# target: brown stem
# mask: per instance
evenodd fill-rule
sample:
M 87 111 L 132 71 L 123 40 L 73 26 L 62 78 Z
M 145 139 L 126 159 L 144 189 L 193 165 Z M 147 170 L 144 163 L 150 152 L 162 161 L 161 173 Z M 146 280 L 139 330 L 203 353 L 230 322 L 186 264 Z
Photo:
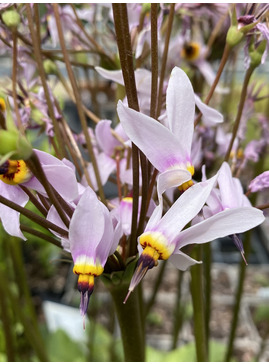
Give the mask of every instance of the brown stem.
M 63 210 L 61 202 L 59 202 L 59 198 L 55 195 L 55 190 L 48 180 L 44 172 L 40 162 L 35 152 L 33 152 L 27 163 L 29 167 L 35 176 L 40 182 L 43 186 L 51 202 L 54 206 L 60 217 L 66 226 L 67 227 L 69 227 L 70 222 L 65 213 Z M 61 198 L 63 200 L 64 204 L 66 202 Z
M 133 57 L 131 45 L 131 41 L 129 31 L 128 16 L 126 4 L 116 3 L 118 4 L 112 4 L 115 29 L 121 65 L 128 103 L 129 107 L 139 112 L 139 107 L 136 88 L 133 63 Z M 137 251 L 137 244 L 136 240 L 137 234 L 138 202 L 139 194 L 139 164 L 138 149 L 135 144 L 132 143 L 133 178 L 133 201 L 132 218 L 131 231 L 129 255 L 135 255 Z
M 60 241 L 57 240 L 51 236 L 48 235 L 39 231 L 29 227 L 23 224 L 21 224 L 20 227 L 22 231 L 29 233 L 46 241 L 47 241 L 60 248 L 62 248 Z
M 171 2 L 170 6 L 168 22 L 166 33 L 165 44 L 163 53 L 161 69 L 159 83 L 158 96 L 157 113 L 157 117 L 160 115 L 162 106 L 163 90 L 163 82 L 164 82 L 166 66 L 168 53 L 169 45 L 170 38 L 172 30 L 172 26 L 174 17 L 174 12 L 175 4 Z
M 247 89 L 251 76 L 255 69 L 256 68 L 254 68 L 250 66 L 246 72 L 241 92 L 239 105 L 238 108 L 236 117 L 233 128 L 232 137 L 229 144 L 225 157 L 224 161 L 228 162 L 233 145 L 235 139 L 237 134 L 240 123 L 241 118 L 245 102 L 247 94 Z
M 158 4 L 152 3 L 151 6 L 151 68 L 152 72 L 151 85 L 151 98 L 150 111 L 150 115 L 152 118 L 156 118 L 157 95 L 158 85 L 158 39 L 157 22 Z
M 34 26 L 31 5 L 26 3 L 26 12 L 28 20 L 28 24 L 30 31 L 33 43 L 34 54 L 35 56 L 38 67 L 38 69 L 44 92 L 48 107 L 49 115 L 52 120 L 55 134 L 57 141 L 59 144 L 61 154 L 60 158 L 63 158 L 65 155 L 65 151 L 60 132 L 59 126 L 55 116 L 52 102 L 50 96 L 49 90 L 46 79 L 46 74 L 44 69 L 42 56 L 40 47 L 41 45 L 38 41 L 38 37 L 37 32 Z M 34 7 L 38 7 L 38 4 L 35 4 Z M 39 21 L 37 18 L 36 20 L 39 25 Z M 38 12 L 35 12 L 35 15 L 38 14 Z
M 19 111 L 17 95 L 16 89 L 17 85 L 17 69 L 18 65 L 17 44 L 17 39 L 16 32 L 13 32 L 13 58 L 12 77 L 12 94 L 14 102 L 14 107 L 17 121 L 18 127 L 21 133 L 24 134 L 24 131 L 20 115 Z
M 101 180 L 99 171 L 95 155 L 93 149 L 92 142 L 88 132 L 88 128 L 86 118 L 82 107 L 81 96 L 80 96 L 76 80 L 69 60 L 69 56 L 66 48 L 64 36 L 63 32 L 59 13 L 58 4 L 52 4 L 55 17 L 58 32 L 59 40 L 62 49 L 66 67 L 67 71 L 72 87 L 76 101 L 76 104 L 83 131 L 86 141 L 87 147 L 93 166 L 95 174 L 99 192 L 100 197 L 102 202 L 106 205 L 106 201 Z
M 30 200 L 37 209 L 46 217 L 48 212 L 44 207 L 37 199 L 34 195 L 29 189 L 22 185 L 19 185 L 19 186 L 28 196 Z
M 42 217 L 23 207 L 11 201 L 0 195 L 0 203 L 1 203 L 20 213 L 28 218 L 34 222 L 40 225 L 49 230 L 50 229 L 60 234 L 64 237 L 68 237 L 68 232 L 51 222 Z

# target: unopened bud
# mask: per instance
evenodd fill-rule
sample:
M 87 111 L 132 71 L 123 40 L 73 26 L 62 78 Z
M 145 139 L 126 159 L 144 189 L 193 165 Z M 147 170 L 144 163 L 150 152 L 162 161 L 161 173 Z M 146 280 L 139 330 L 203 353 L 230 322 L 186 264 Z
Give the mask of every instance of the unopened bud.
M 237 26 L 232 25 L 229 29 L 227 33 L 226 42 L 232 47 L 233 47 L 240 43 L 244 36 L 244 34 L 239 30 Z
M 143 3 L 142 6 L 142 11 L 143 13 L 147 13 L 150 12 L 151 8 L 151 3 Z
M 4 22 L 7 27 L 14 29 L 16 29 L 20 23 L 20 16 L 18 12 L 14 10 L 6 10 L 2 15 L 3 22 Z
M 57 74 L 57 68 L 54 62 L 49 59 L 46 59 L 43 63 L 44 69 L 47 75 L 48 74 Z
M 10 159 L 21 159 L 26 160 L 31 156 L 32 152 L 32 147 L 26 138 L 26 137 L 18 133 L 18 132 L 6 130 L 0 130 L 0 155 L 4 156 L 8 154 L 10 157 Z
M 254 44 L 251 45 L 249 49 L 250 61 L 251 66 L 255 68 L 259 66 L 261 64 L 262 58 L 263 55 L 266 48 L 267 42 L 268 41 L 264 40 L 259 43 L 260 44 L 256 47 L 256 49 Z

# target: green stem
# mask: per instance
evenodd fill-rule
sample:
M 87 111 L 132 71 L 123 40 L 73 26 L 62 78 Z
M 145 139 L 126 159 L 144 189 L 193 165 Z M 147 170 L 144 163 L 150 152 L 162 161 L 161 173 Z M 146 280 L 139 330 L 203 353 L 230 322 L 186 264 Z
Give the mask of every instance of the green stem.
M 13 324 L 11 321 L 9 305 L 7 301 L 6 293 L 3 284 L 2 280 L 0 280 L 0 305 L 1 319 L 3 327 L 3 332 L 5 339 L 5 345 L 7 358 L 8 362 L 15 362 L 16 360 L 14 347 L 15 345 L 14 340 L 13 329 L 12 331 Z
M 211 307 L 211 303 L 212 285 L 211 272 L 212 260 L 212 256 L 211 243 L 207 243 L 202 246 L 202 247 L 204 254 L 203 264 L 204 268 L 205 286 L 205 328 L 206 334 L 207 350 L 209 354 L 209 348 L 210 348 L 209 344 L 210 336 L 210 327 Z
M 176 349 L 179 333 L 182 326 L 184 313 L 184 307 L 181 302 L 181 292 L 182 288 L 183 272 L 179 270 L 178 273 L 178 278 L 177 293 L 176 297 L 174 313 L 173 318 L 174 316 L 173 332 L 171 350 L 172 350 Z
M 250 66 L 246 72 L 241 92 L 239 106 L 238 105 L 237 115 L 234 123 L 232 135 L 225 157 L 224 161 L 228 162 L 230 156 L 234 141 L 236 137 L 240 123 L 241 118 L 246 98 L 247 94 L 247 89 L 251 76 L 253 73 L 255 69 L 254 67 Z
M 135 290 L 129 298 L 126 304 L 122 304 L 129 286 L 129 282 L 118 285 L 110 285 L 109 288 L 114 304 L 121 331 L 121 336 L 123 343 L 124 353 L 126 362 L 145 362 L 145 344 L 144 337 L 142 320 L 139 302 L 139 297 L 138 290 Z
M 191 281 L 190 285 L 193 305 L 194 332 L 196 349 L 197 361 L 208 361 L 207 346 L 206 341 L 205 318 L 204 304 L 204 300 L 203 293 L 204 295 L 203 284 L 203 267 L 199 264 L 195 264 L 191 269 Z M 201 245 L 197 245 L 194 250 L 195 254 L 194 260 L 201 260 L 202 256 L 202 249 Z
M 242 260 L 240 264 L 240 268 L 238 280 L 237 287 L 235 294 L 235 299 L 233 313 L 233 317 L 231 325 L 230 330 L 225 358 L 226 362 L 230 361 L 232 355 L 234 342 L 238 321 L 241 302 L 243 294 L 244 283 L 246 272 L 246 263 Z M 252 230 L 245 232 L 244 247 L 246 261 L 249 255 L 251 248 L 251 244 Z M 265 153 L 259 161 L 256 166 L 256 175 L 258 175 L 263 171 L 264 167 L 265 159 L 266 155 Z M 256 193 L 250 197 L 251 204 L 254 206 L 256 205 L 257 195 Z
M 246 273 L 246 267 L 247 267 L 244 261 L 242 260 L 240 264 L 240 270 L 239 274 L 238 283 L 235 296 L 235 301 L 233 309 L 233 318 L 231 324 L 226 353 L 225 358 L 225 362 L 230 362 L 233 351 L 234 343 L 239 316 L 239 313 L 241 304 L 241 300 L 243 295 L 244 282 Z M 251 247 L 251 235 L 252 231 L 249 231 L 245 233 L 244 246 L 245 257 L 247 261 L 247 259 L 249 255 Z
M 18 297 L 13 293 L 9 284 L 7 284 L 7 278 L 8 276 L 1 267 L 0 269 L 0 278 L 2 290 L 4 291 L 9 303 L 12 308 L 14 312 L 18 317 L 22 324 L 23 325 L 25 334 L 29 342 L 35 351 L 40 360 L 40 361 L 46 361 L 47 363 L 48 359 L 44 343 L 40 340 L 41 336 L 39 332 L 37 335 L 37 333 L 33 326 L 28 314 L 25 313 L 24 310 L 19 303 Z

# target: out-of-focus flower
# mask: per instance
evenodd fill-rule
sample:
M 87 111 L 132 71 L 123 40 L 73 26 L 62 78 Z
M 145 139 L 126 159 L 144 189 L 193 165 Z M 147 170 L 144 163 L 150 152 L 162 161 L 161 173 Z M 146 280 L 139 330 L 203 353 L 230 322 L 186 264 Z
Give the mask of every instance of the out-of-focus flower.
M 269 171 L 265 171 L 252 180 L 249 185 L 249 190 L 252 192 L 257 192 L 265 189 L 269 187 Z
M 218 180 L 218 184 L 219 188 L 213 189 L 209 197 L 206 202 L 208 204 L 203 209 L 203 214 L 205 219 L 209 219 L 208 218 L 223 211 L 232 210 L 237 209 L 235 210 L 241 211 L 243 217 L 246 211 L 247 214 L 254 212 L 254 217 L 257 209 L 251 207 L 251 203 L 244 193 L 243 188 L 239 179 L 232 177 L 231 171 L 228 163 L 224 162 L 221 167 L 219 173 Z M 231 237 L 235 243 L 245 261 L 243 245 L 241 240 L 238 236 L 234 236 L 234 232 Z
M 111 120 L 100 120 L 95 129 L 95 137 L 97 145 L 97 148 L 95 148 L 96 160 L 99 170 L 102 186 L 106 183 L 110 175 L 118 170 L 121 182 L 131 184 L 132 182 L 132 171 L 130 168 L 126 171 L 126 152 L 124 143 L 128 140 L 128 138 L 122 128 L 121 124 L 118 124 L 114 130 L 114 136 L 112 133 L 111 124 Z M 94 170 L 92 163 L 91 162 L 87 168 L 94 190 L 98 190 L 98 187 Z M 84 175 L 82 179 L 82 184 L 88 185 Z

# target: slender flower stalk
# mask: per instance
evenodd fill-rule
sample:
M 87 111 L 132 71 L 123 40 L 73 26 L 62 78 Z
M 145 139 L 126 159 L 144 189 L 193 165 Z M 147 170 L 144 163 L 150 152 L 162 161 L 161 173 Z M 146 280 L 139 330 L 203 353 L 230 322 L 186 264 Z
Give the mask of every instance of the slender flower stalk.
M 241 92 L 240 96 L 240 100 L 238 108 L 236 117 L 233 128 L 232 136 L 227 150 L 225 156 L 224 160 L 227 162 L 229 160 L 231 152 L 238 130 L 240 123 L 241 118 L 247 94 L 247 90 L 249 83 L 251 77 L 255 69 L 254 67 L 250 66 L 246 72 Z
M 28 22 L 29 27 L 33 43 L 33 47 L 39 71 L 39 73 L 44 91 L 49 111 L 49 114 L 52 120 L 57 141 L 59 143 L 60 153 L 59 157 L 62 158 L 65 156 L 65 150 L 63 145 L 59 127 L 58 122 L 56 119 L 51 98 L 46 80 L 46 76 L 43 64 L 42 56 L 40 50 L 41 43 L 38 42 L 37 31 L 34 26 L 33 18 L 31 6 L 30 4 L 26 4 L 26 11 Z M 38 6 L 36 3 L 34 6 Z
M 131 42 L 129 31 L 128 17 L 126 4 L 112 4 L 117 41 L 122 69 L 127 98 L 129 107 L 139 112 L 139 107 L 136 88 L 133 64 Z M 147 172 L 146 161 L 145 157 L 138 149 L 137 147 L 133 142 L 132 147 L 133 179 L 133 202 L 132 225 L 131 238 L 129 250 L 129 256 L 135 255 L 136 251 L 137 226 L 138 212 L 139 179 L 139 154 L 143 171 L 143 175 L 145 176 Z M 146 206 L 145 202 L 142 206 Z M 145 193 L 143 198 L 146 198 Z
M 98 167 L 93 149 L 92 142 L 88 132 L 87 122 L 85 116 L 82 106 L 81 97 L 80 97 L 75 77 L 69 60 L 69 56 L 66 47 L 63 32 L 58 9 L 58 4 L 52 4 L 56 21 L 59 38 L 60 43 L 65 61 L 66 66 L 69 78 L 71 83 L 75 98 L 82 127 L 85 137 L 88 151 L 93 165 L 98 186 L 98 190 L 100 195 L 100 197 L 103 203 L 106 204 L 106 201 L 104 193 L 102 184 L 100 178 Z
M 198 362 L 208 362 L 207 342 L 206 333 L 205 310 L 204 294 L 204 290 L 203 269 L 201 265 L 196 265 L 191 268 L 191 283 L 190 283 L 192 299 L 193 307 L 194 333 L 197 359 Z M 202 257 L 202 247 L 197 245 L 196 250 L 195 258 L 199 261 Z
M 165 76 L 166 65 L 168 53 L 170 37 L 171 35 L 173 21 L 174 17 L 175 5 L 176 4 L 172 3 L 170 5 L 168 22 L 167 27 L 166 34 L 164 51 L 163 52 L 162 63 L 161 67 L 159 84 L 158 91 L 158 99 L 156 116 L 159 117 L 161 112 L 162 107 L 163 89 L 163 84 Z

